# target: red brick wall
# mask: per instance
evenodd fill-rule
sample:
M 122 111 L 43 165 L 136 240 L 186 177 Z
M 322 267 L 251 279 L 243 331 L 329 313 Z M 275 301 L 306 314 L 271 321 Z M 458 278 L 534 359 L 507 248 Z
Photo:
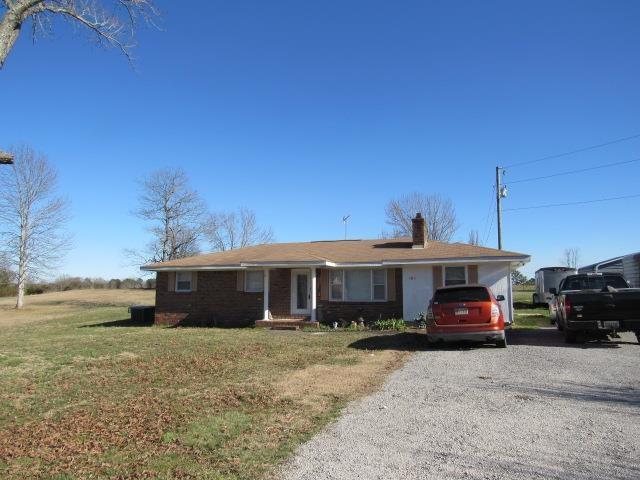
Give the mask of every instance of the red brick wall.
M 242 292 L 237 290 L 237 271 L 208 271 L 198 272 L 197 292 L 168 292 L 168 273 L 162 272 L 157 273 L 156 304 L 155 323 L 168 325 L 189 324 L 219 326 L 246 326 L 263 317 L 263 293 Z M 395 277 L 396 289 L 396 300 L 385 302 L 331 302 L 320 299 L 318 286 L 318 302 L 320 320 L 326 323 L 342 320 L 349 322 L 361 316 L 368 322 L 383 318 L 402 318 L 402 278 L 401 269 L 397 269 Z M 274 318 L 290 318 L 291 292 L 291 269 L 275 269 L 270 271 L 270 311 Z
M 198 272 L 197 291 L 193 292 L 168 292 L 168 273 L 159 271 L 157 275 L 156 300 L 156 313 L 155 322 L 161 324 L 190 324 L 228 326 L 244 326 L 249 325 L 263 316 L 263 296 L 261 292 L 256 293 L 237 291 L 236 271 L 210 271 L 206 272 Z

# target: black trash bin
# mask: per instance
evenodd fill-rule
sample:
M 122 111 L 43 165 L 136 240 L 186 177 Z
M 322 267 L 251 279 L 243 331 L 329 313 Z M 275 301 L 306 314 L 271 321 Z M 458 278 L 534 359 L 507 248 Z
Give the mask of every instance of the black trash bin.
M 154 320 L 155 312 L 155 306 L 136 305 L 129 308 L 132 323 L 144 325 L 148 325 L 153 324 Z

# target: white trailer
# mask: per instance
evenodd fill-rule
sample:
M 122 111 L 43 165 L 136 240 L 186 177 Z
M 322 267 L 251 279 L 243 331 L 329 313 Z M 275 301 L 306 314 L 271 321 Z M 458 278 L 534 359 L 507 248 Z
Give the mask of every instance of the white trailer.
M 532 301 L 534 305 L 546 303 L 547 305 L 552 298 L 553 300 L 553 295 L 548 291 L 552 288 L 558 289 L 560 282 L 566 277 L 577 273 L 577 269 L 568 267 L 545 267 L 535 271 L 535 291 L 533 295 Z

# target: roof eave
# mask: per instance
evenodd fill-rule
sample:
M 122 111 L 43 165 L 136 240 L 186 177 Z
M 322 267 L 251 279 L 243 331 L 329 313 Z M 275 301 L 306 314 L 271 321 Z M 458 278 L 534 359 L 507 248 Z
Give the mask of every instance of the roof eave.
M 476 263 L 507 262 L 513 265 L 523 265 L 531 261 L 531 256 L 485 256 L 483 257 L 457 257 L 433 259 L 399 260 L 384 260 L 377 262 L 344 262 L 322 261 L 288 261 L 258 262 L 243 262 L 238 264 L 218 265 L 162 266 L 145 265 L 141 267 L 141 271 L 190 271 L 243 270 L 255 268 L 326 267 L 340 268 L 347 267 L 387 267 L 398 266 L 467 263 L 472 262 Z

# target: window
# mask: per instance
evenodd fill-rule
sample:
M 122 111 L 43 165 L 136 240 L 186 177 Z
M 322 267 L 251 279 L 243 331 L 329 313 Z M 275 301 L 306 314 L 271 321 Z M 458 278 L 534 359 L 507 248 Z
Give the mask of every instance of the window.
M 264 272 L 261 270 L 250 270 L 245 272 L 245 292 L 262 292 L 264 288 Z
M 444 272 L 445 276 L 444 281 L 444 286 L 457 285 L 462 285 L 466 284 L 466 266 L 457 266 L 455 267 L 445 267 Z
M 490 297 L 486 288 L 482 287 L 455 287 L 457 288 L 445 289 L 440 289 L 436 291 L 433 299 L 434 303 L 447 303 L 470 302 L 479 302 L 490 301 Z
M 330 283 L 330 300 L 335 301 L 385 301 L 387 296 L 386 285 L 387 271 L 383 269 L 350 269 L 348 270 L 331 270 L 329 279 Z
M 341 270 L 330 270 L 330 299 L 336 301 L 341 301 L 343 298 L 343 276 L 344 272 Z
M 175 290 L 178 292 L 190 292 L 192 288 L 192 272 L 176 272 L 176 286 Z
M 615 275 L 605 275 L 603 276 L 600 275 L 586 276 L 568 277 L 561 289 L 564 290 L 602 290 L 609 286 L 616 289 L 623 288 L 628 288 L 628 285 L 623 277 Z
M 371 300 L 371 270 L 345 270 L 345 284 L 346 290 L 344 299 L 348 301 L 366 301 Z
M 376 300 L 382 301 L 386 299 L 386 270 L 373 270 L 373 299 Z

